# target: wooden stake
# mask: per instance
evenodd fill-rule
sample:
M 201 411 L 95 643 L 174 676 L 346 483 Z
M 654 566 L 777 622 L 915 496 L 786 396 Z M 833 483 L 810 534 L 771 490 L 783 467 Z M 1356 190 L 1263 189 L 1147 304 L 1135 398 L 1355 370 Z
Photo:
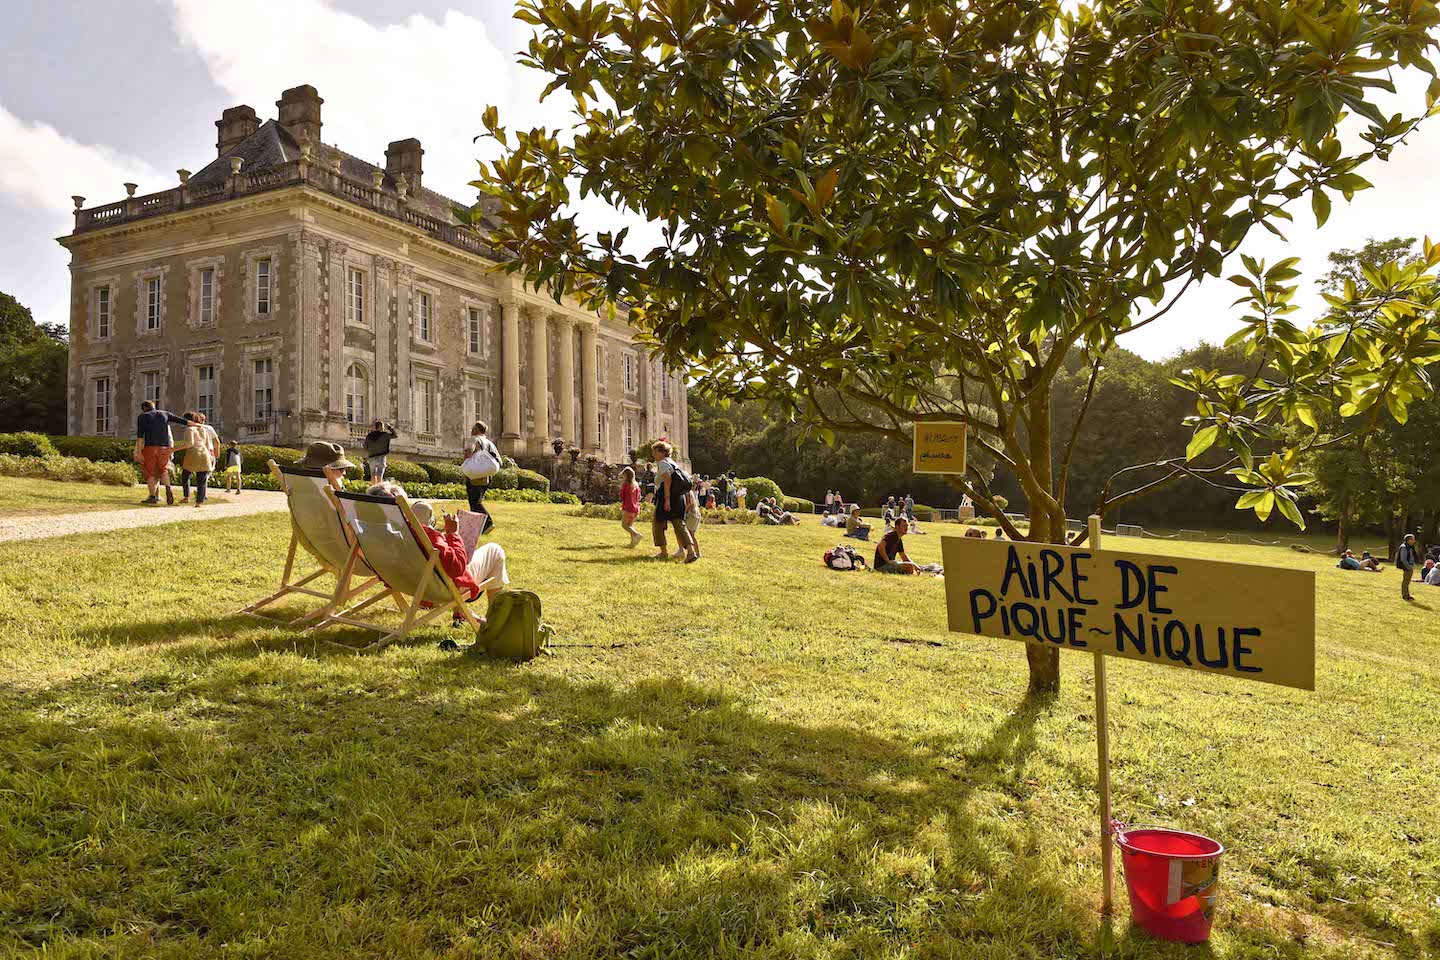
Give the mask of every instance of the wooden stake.
M 1108 754 L 1108 716 L 1106 664 L 1104 655 L 1097 651 L 1094 656 L 1095 710 L 1100 808 L 1103 882 L 1102 913 L 1107 916 L 1113 912 L 1113 849 L 1111 819 L 1111 805 Z M 1101 547 L 1101 517 L 1092 514 L 1088 519 L 1088 537 L 1091 548 L 1098 551 Z

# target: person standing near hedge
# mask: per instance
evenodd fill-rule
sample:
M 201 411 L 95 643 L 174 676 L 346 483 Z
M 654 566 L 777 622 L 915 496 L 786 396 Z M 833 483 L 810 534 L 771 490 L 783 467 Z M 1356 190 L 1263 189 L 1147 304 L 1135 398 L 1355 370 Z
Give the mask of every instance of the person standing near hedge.
M 231 440 L 222 455 L 226 493 L 231 492 L 232 482 L 234 486 L 233 492 L 237 496 L 243 491 L 243 455 L 239 448 L 237 441 Z
M 370 483 L 383 483 L 388 463 L 388 455 L 390 451 L 390 441 L 397 435 L 394 428 L 377 419 L 374 423 L 371 431 L 366 435 L 364 443 L 369 469 Z
M 161 484 L 165 485 L 167 505 L 173 505 L 174 500 L 169 481 L 169 468 L 174 446 L 168 426 L 172 423 L 188 427 L 188 421 L 169 412 L 158 409 L 153 402 L 146 400 L 141 403 L 141 412 L 137 418 L 136 439 L 133 458 L 140 466 L 149 492 L 144 504 L 155 505 L 159 503 L 158 490 Z
M 467 460 L 478 450 L 483 449 L 499 464 L 504 465 L 500 453 L 492 441 L 486 436 L 488 429 L 487 424 L 482 421 L 477 421 L 473 424 L 471 436 L 465 442 L 462 461 Z M 490 478 L 472 479 L 466 477 L 467 498 L 470 511 L 476 513 L 488 513 L 482 504 L 490 483 Z M 486 524 L 487 531 L 494 522 L 491 515 L 491 523 Z

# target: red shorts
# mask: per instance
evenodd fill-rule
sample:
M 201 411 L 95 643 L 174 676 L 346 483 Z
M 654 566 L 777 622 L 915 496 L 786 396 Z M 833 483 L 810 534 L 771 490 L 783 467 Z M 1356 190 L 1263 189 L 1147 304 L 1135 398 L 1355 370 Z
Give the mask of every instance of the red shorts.
M 161 481 L 165 479 L 166 471 L 170 464 L 173 448 L 169 447 L 157 447 L 145 446 L 141 452 L 141 466 L 146 481 Z

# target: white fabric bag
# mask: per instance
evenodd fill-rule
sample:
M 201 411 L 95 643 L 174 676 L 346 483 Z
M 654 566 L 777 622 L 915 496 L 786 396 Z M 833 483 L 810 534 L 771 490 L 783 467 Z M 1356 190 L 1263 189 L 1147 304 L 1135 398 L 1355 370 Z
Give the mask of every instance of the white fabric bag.
M 461 470 L 468 480 L 477 481 L 492 478 L 501 468 L 500 459 L 492 444 L 484 438 L 480 438 L 474 449 L 462 464 Z

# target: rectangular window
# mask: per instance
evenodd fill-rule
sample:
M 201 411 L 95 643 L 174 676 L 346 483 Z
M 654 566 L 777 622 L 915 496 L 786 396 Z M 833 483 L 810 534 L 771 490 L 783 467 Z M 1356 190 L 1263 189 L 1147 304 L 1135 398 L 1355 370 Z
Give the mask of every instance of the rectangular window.
M 630 418 L 626 418 L 624 428 L 625 432 L 624 443 L 626 453 L 634 449 L 635 442 L 634 439 L 634 421 Z
M 661 398 L 663 402 L 669 402 L 671 395 L 671 379 L 670 375 L 662 370 L 661 379 Z
M 418 309 L 419 336 L 422 341 L 428 342 L 433 341 L 431 321 L 431 296 L 427 293 L 419 293 Z
M 470 354 L 477 354 L 481 352 L 482 342 L 482 314 L 479 308 L 470 308 L 468 312 L 468 349 Z
M 346 316 L 348 322 L 364 325 L 366 321 L 365 308 L 364 272 L 354 268 L 349 268 L 347 276 Z
M 95 330 L 96 339 L 105 340 L 109 339 L 111 335 L 111 291 L 109 286 L 99 287 L 95 292 L 95 315 L 96 319 Z
M 416 418 L 419 434 L 435 434 L 435 382 L 427 379 L 416 379 Z
M 195 372 L 196 378 L 196 410 L 207 418 L 213 424 L 216 419 L 217 406 L 216 401 L 217 394 L 214 364 L 206 364 L 197 367 Z
M 470 411 L 471 415 L 470 422 L 472 423 L 485 420 L 485 401 L 483 388 L 477 387 L 473 387 L 469 389 Z
M 626 353 L 623 359 L 623 366 L 624 388 L 627 392 L 632 392 L 635 388 L 635 366 L 634 357 Z
M 271 309 L 272 261 L 268 258 L 256 260 L 256 313 L 260 316 L 269 316 Z
M 146 293 L 146 321 L 145 330 L 150 331 L 156 331 L 160 329 L 161 321 L 161 278 L 157 277 L 147 278 L 145 285 Z
M 598 411 L 597 434 L 597 443 L 602 447 L 607 443 L 608 425 L 608 413 L 606 409 L 602 408 Z
M 263 358 L 253 361 L 253 408 L 255 421 L 269 420 L 273 415 L 273 358 Z
M 110 378 L 106 377 L 93 379 L 94 411 L 94 430 L 96 434 L 104 435 L 109 433 L 113 430 L 112 415 L 112 391 Z
M 161 401 L 163 383 L 161 371 L 147 371 L 142 373 L 141 395 L 143 400 L 147 400 L 159 407 L 165 406 Z
M 215 270 L 211 267 L 200 270 L 199 281 L 199 314 L 198 323 L 202 326 L 209 326 L 214 324 L 214 293 Z

